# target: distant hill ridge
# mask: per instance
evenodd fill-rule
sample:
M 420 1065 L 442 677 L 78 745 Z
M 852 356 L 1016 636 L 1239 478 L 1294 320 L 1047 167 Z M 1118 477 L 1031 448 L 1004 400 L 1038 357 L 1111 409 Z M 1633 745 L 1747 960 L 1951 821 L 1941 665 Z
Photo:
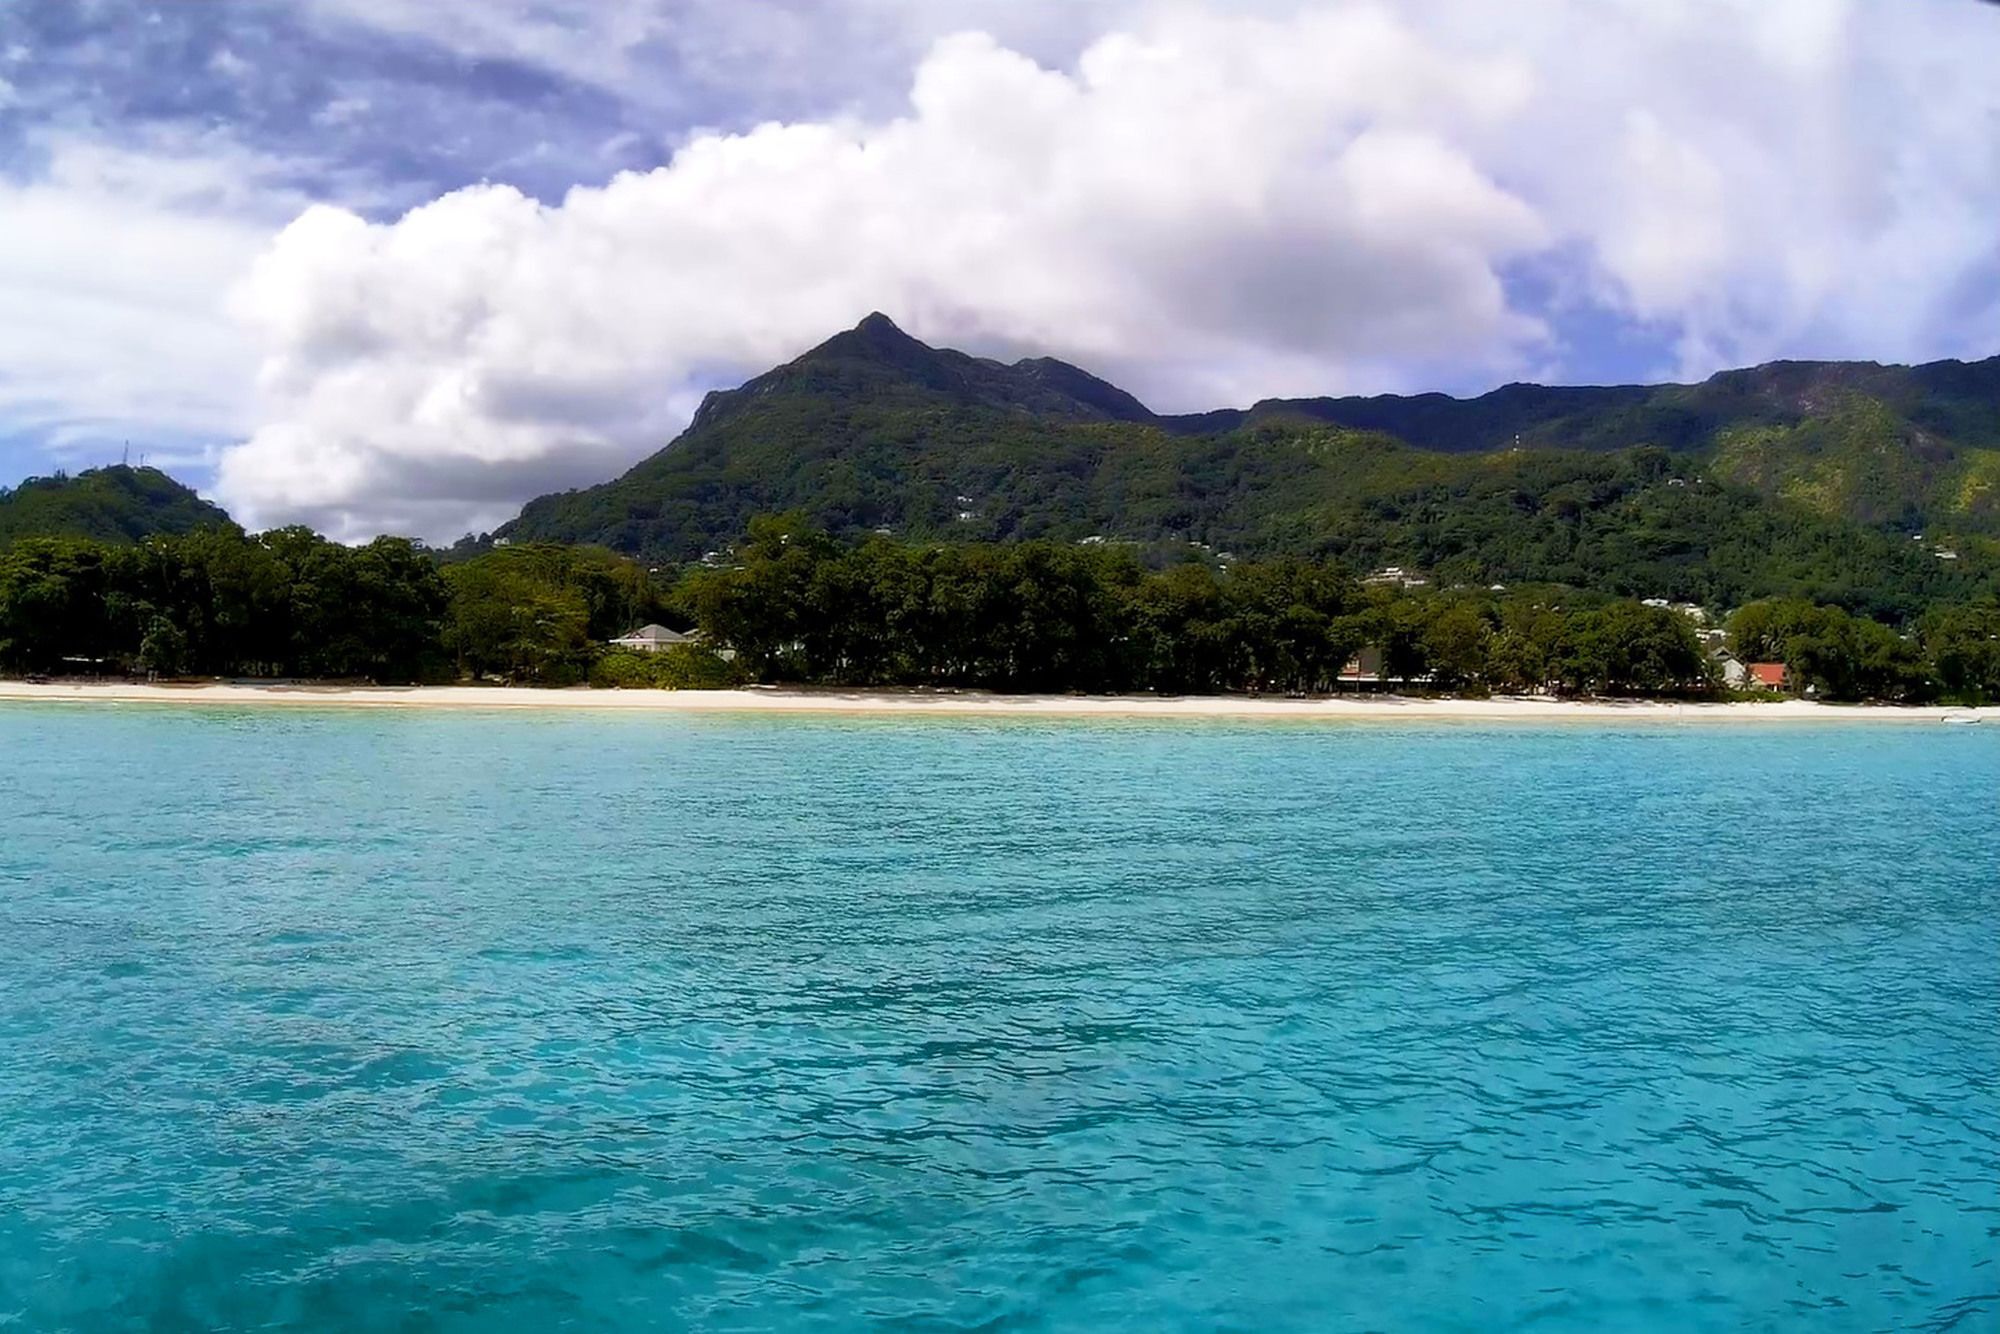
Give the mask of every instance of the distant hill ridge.
M 1246 410 L 1227 410 L 1162 419 L 1178 430 L 1218 431 L 1276 417 L 1292 417 L 1387 433 L 1422 449 L 1477 452 L 1512 447 L 1617 448 L 1646 443 L 1684 450 L 1706 444 L 1716 431 L 1730 425 L 1788 423 L 1829 411 L 1852 394 L 1876 398 L 1896 406 L 1914 425 L 1980 448 L 2000 448 L 2000 355 L 1980 362 L 1943 361 L 1910 368 L 1861 362 L 1778 361 L 1753 368 L 1720 372 L 1699 384 L 1560 386 L 1514 383 L 1466 400 L 1440 394 L 1265 400 Z
M 1046 357 L 1008 364 L 926 345 L 875 313 L 789 363 L 706 399 L 683 435 L 613 482 L 535 500 L 498 537 L 591 542 L 663 558 L 688 558 L 735 538 L 751 514 L 798 508 L 833 530 L 1000 539 L 1102 535 L 1141 541 L 1184 540 L 1259 552 L 1335 553 L 1352 546 L 1337 526 L 1359 510 L 1399 511 L 1405 492 L 1489 468 L 1473 457 L 1455 465 L 1436 456 L 1491 456 L 1517 448 L 1530 453 L 1617 455 L 1650 446 L 1686 460 L 1678 467 L 1824 518 L 1915 532 L 1931 526 L 1972 533 L 2000 533 L 2000 357 L 1905 367 L 1869 363 L 1788 361 L 1720 373 L 1698 384 L 1571 387 L 1512 384 L 1467 400 L 1439 394 L 1273 399 L 1246 408 L 1167 416 L 1083 369 Z
M 945 395 L 962 404 L 1001 407 L 1065 420 L 1146 423 L 1181 434 L 1224 432 L 1269 419 L 1296 419 L 1386 433 L 1422 449 L 1474 452 L 1512 447 L 1617 448 L 1643 442 L 1681 449 L 1700 445 L 1720 426 L 1752 421 L 1782 422 L 1825 412 L 1844 394 L 1879 398 L 1901 409 L 1914 425 L 1976 447 L 2000 448 L 2000 355 L 1976 363 L 1948 360 L 1910 367 L 1866 362 L 1777 361 L 1753 368 L 1723 371 L 1698 384 L 1550 386 L 1518 381 L 1468 399 L 1437 393 L 1260 400 L 1249 408 L 1157 415 L 1135 396 L 1071 364 L 1047 356 L 1006 363 L 930 346 L 911 336 L 878 311 L 792 361 L 731 390 L 710 393 L 688 429 L 707 428 L 758 396 L 779 388 L 879 392 L 902 385 Z
M 158 469 L 119 464 L 69 474 L 29 478 L 12 490 L 0 489 L 0 545 L 28 536 L 70 536 L 130 544 L 156 534 L 182 534 L 207 526 L 232 525 L 229 514 Z

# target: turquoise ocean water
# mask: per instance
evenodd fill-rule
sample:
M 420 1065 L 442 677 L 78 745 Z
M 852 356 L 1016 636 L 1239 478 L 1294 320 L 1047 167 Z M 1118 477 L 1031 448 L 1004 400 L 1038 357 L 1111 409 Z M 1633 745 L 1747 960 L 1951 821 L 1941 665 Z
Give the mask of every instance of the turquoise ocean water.
M 1965 1330 L 2000 1329 L 2000 735 L 1990 728 L 1326 726 L 339 713 L 0 705 L 0 1330 Z

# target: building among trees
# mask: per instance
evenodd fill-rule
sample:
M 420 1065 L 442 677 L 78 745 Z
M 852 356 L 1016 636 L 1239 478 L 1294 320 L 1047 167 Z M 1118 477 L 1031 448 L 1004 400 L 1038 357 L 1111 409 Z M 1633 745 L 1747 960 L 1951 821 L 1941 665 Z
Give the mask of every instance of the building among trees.
M 653 622 L 610 641 L 614 647 L 640 653 L 659 653 L 677 645 L 696 643 L 699 638 L 698 633 L 688 634 L 675 631 Z
M 1756 662 L 1748 665 L 1749 682 L 1753 687 L 1773 691 L 1783 691 L 1788 686 L 1789 676 L 1786 664 L 1782 662 Z

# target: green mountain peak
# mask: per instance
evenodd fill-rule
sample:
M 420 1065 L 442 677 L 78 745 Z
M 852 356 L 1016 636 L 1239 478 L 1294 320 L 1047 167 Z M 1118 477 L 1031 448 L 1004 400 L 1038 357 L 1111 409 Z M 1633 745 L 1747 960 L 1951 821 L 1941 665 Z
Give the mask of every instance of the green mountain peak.
M 182 534 L 202 527 L 232 525 L 229 514 L 158 469 L 119 464 L 68 474 L 29 478 L 11 490 L 0 490 L 0 546 L 23 537 L 68 535 L 129 544 L 156 534 Z

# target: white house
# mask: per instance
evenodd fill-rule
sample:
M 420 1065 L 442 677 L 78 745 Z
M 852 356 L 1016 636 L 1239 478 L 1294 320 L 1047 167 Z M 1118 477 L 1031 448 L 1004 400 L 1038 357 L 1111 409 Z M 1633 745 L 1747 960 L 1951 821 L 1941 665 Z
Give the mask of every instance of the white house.
M 1738 689 L 1746 688 L 1751 678 L 1750 670 L 1733 654 L 1723 647 L 1714 647 L 1709 657 L 1727 687 Z
M 695 643 L 699 639 L 698 634 L 685 634 L 674 631 L 658 624 L 649 624 L 610 641 L 613 646 L 631 651 L 645 653 L 658 653 L 676 645 Z

